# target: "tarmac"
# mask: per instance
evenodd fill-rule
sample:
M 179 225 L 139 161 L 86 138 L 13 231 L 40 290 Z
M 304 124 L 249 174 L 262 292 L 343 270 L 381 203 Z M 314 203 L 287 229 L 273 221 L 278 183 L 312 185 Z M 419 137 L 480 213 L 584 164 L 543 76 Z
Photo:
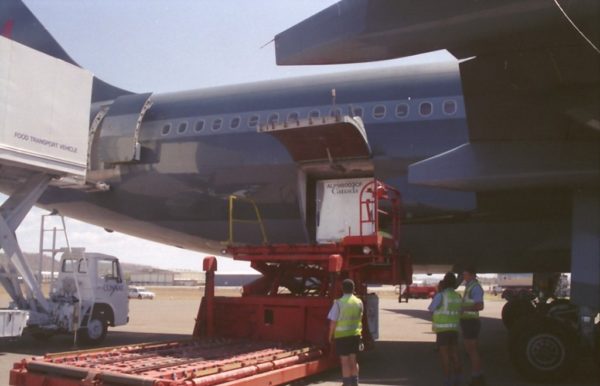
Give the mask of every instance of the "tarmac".
M 429 300 L 412 300 L 408 303 L 398 303 L 393 292 L 380 294 L 380 335 L 375 350 L 360 354 L 360 384 L 364 386 L 429 386 L 442 384 L 442 377 L 434 342 L 436 337 L 431 331 L 430 313 L 426 310 Z M 197 289 L 175 291 L 158 291 L 156 300 L 142 300 L 132 299 L 130 303 L 130 324 L 110 329 L 103 346 L 111 346 L 145 342 L 185 339 L 191 335 L 201 294 Z M 537 384 L 523 381 L 511 365 L 507 350 L 507 333 L 500 318 L 503 300 L 487 301 L 482 314 L 482 334 L 480 344 L 488 386 L 532 386 Z M 0 341 L 0 385 L 8 385 L 8 374 L 12 364 L 24 358 L 50 353 L 84 349 L 73 345 L 71 336 L 57 336 L 41 343 L 28 336 L 9 341 Z M 567 381 L 552 384 L 556 386 L 577 386 L 598 385 L 600 378 L 598 369 L 590 359 L 583 359 L 575 372 Z M 322 386 L 341 385 L 339 370 L 332 370 L 308 379 L 294 382 L 293 386 L 317 385 Z M 465 369 L 468 375 L 468 362 L 463 353 Z

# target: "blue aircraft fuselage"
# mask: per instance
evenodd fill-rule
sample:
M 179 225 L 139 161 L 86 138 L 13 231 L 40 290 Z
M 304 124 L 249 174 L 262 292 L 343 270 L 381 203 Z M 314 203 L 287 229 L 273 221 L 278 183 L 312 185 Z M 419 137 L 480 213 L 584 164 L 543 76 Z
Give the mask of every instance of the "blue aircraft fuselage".
M 110 191 L 90 194 L 72 192 L 67 196 L 51 191 L 41 199 L 45 206 L 59 209 L 62 213 L 89 221 L 108 228 L 147 237 L 145 228 L 152 228 L 152 239 L 158 234 L 161 242 L 202 250 L 228 238 L 228 196 L 235 194 L 253 199 L 258 204 L 270 242 L 310 242 L 310 237 L 300 203 L 298 184 L 299 165 L 293 160 L 285 146 L 272 136 L 260 132 L 256 129 L 264 123 L 334 114 L 362 116 L 372 154 L 368 168 L 351 169 L 337 174 L 309 174 L 308 178 L 349 178 L 370 175 L 402 189 L 407 209 L 447 209 L 447 203 L 435 202 L 435 189 L 406 189 L 407 165 L 465 143 L 468 137 L 457 63 L 447 62 L 413 67 L 401 66 L 390 68 L 204 89 L 191 91 L 152 95 L 153 104 L 144 117 L 138 138 L 143 150 L 139 162 L 118 166 L 118 173 L 104 181 L 111 186 Z M 241 242 L 258 242 L 254 230 L 242 231 L 235 237 Z M 107 103 L 101 102 L 92 107 L 94 112 Z M 332 89 L 336 90 L 335 106 L 332 97 Z M 103 216 L 93 216 L 96 211 L 103 211 Z M 461 202 L 459 206 L 469 206 L 469 202 Z

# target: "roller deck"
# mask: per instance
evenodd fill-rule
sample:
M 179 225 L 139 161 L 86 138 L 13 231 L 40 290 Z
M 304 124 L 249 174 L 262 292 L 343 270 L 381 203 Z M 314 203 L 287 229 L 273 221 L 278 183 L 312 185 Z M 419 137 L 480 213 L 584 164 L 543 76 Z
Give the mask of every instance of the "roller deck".
M 15 364 L 10 376 L 10 384 L 16 386 L 79 386 L 83 385 L 146 386 L 185 386 L 281 384 L 311 375 L 331 367 L 332 363 L 331 357 L 325 354 L 322 349 L 310 345 L 300 344 L 285 344 L 265 342 L 223 339 L 209 340 L 196 340 L 134 345 L 102 349 L 55 354 L 32 358 Z

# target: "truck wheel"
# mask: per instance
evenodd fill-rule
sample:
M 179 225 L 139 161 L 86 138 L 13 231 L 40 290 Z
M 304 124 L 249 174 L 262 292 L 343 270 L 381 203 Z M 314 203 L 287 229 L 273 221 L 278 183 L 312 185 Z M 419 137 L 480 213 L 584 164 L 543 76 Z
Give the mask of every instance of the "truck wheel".
M 108 328 L 108 324 L 102 317 L 94 316 L 88 321 L 87 325 L 79 330 L 81 339 L 84 343 L 94 345 L 100 344 L 105 338 L 107 333 Z
M 533 314 L 535 310 L 535 308 L 531 302 L 521 299 L 516 299 L 509 301 L 503 306 L 502 313 L 502 320 L 506 328 L 510 330 L 514 324 L 517 320 L 523 317 L 529 316 Z
M 529 380 L 536 382 L 555 381 L 562 380 L 573 372 L 579 358 L 577 333 L 569 326 L 557 320 L 540 316 L 532 316 L 518 320 L 513 327 L 510 334 L 509 349 L 511 360 L 520 374 Z

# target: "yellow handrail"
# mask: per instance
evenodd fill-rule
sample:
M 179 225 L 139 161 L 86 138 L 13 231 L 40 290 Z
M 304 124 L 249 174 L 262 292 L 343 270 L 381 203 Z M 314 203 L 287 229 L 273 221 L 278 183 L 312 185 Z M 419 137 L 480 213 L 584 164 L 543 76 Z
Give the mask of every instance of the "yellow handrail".
M 229 245 L 233 245 L 234 239 L 234 222 L 243 223 L 258 223 L 262 234 L 263 244 L 267 244 L 268 242 L 263 222 L 257 205 L 252 199 L 243 197 L 239 197 L 234 195 L 229 195 L 229 238 L 227 242 Z M 254 208 L 257 220 L 250 220 L 234 219 L 234 202 L 237 200 L 245 201 L 251 204 Z

